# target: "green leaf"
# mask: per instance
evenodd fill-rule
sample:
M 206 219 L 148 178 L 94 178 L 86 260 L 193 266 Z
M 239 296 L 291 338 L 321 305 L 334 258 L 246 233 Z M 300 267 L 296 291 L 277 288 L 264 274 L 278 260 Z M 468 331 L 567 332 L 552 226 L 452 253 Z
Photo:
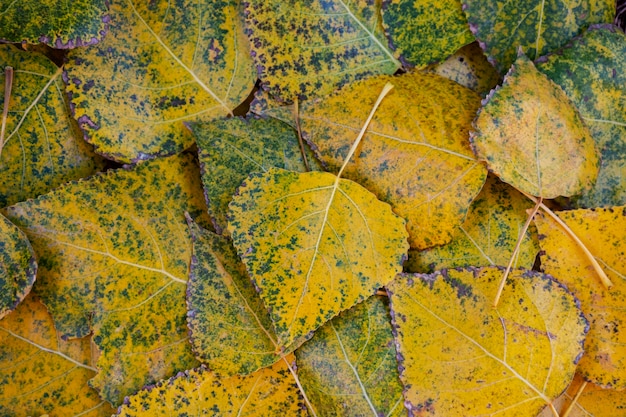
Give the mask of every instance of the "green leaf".
M 571 196 L 591 187 L 597 177 L 599 162 L 594 142 L 576 110 L 562 90 L 536 69 L 532 62 L 524 55 L 520 56 L 505 78 L 503 85 L 489 95 L 475 122 L 475 131 L 471 139 L 476 155 L 487 163 L 489 169 L 506 182 L 525 193 L 546 198 L 554 198 L 558 196 Z
M 503 269 L 490 267 L 481 269 L 450 270 L 432 275 L 401 275 L 388 286 L 394 329 L 399 352 L 401 377 L 405 387 L 405 403 L 413 415 L 472 416 L 483 415 L 522 416 L 532 417 L 564 391 L 574 376 L 577 362 L 582 352 L 587 323 L 578 307 L 574 297 L 549 276 L 527 270 L 514 270 L 497 308 L 492 307 Z
M 466 18 L 462 10 L 460 0 L 384 0 L 382 17 L 385 30 L 390 40 L 390 44 L 395 51 L 396 55 L 415 67 L 422 68 L 429 64 L 439 61 L 446 58 L 465 45 L 475 40 L 470 30 Z
M 147 384 L 196 365 L 187 340 L 185 297 L 188 269 L 191 257 L 191 243 L 184 217 L 185 210 L 198 217 L 205 211 L 198 170 L 190 156 L 181 156 L 142 163 L 131 170 L 117 170 L 82 181 L 68 184 L 47 195 L 7 208 L 7 216 L 25 231 L 39 257 L 39 276 L 35 290 L 51 312 L 61 337 L 82 337 L 93 331 L 93 340 L 100 352 L 97 366 L 100 372 L 90 383 L 100 391 L 101 396 L 113 404 L 119 404 L 125 396 Z
M 207 121 L 230 114 L 248 96 L 254 85 L 256 77 L 250 56 L 248 44 L 242 31 L 237 0 L 202 0 L 198 3 L 187 0 L 173 4 L 166 0 L 145 1 L 121 0 L 111 3 L 111 25 L 109 33 L 104 41 L 92 47 L 70 52 L 66 66 L 68 81 L 68 90 L 77 120 L 86 133 L 88 141 L 94 144 L 98 152 L 118 161 L 128 162 L 177 153 L 193 144 L 193 136 L 183 129 L 182 122 Z
M 579 207 L 590 207 L 620 205 L 626 204 L 626 161 L 626 112 L 623 107 L 626 100 L 626 36 L 619 29 L 610 26 L 592 28 L 570 45 L 558 53 L 541 59 L 537 67 L 562 88 L 580 112 L 583 120 L 588 126 L 601 154 L 601 163 L 597 181 L 592 189 L 584 192 L 582 196 L 574 199 L 573 203 Z
M 2 215 L 0 213 L 0 318 L 5 316 L 15 309 L 31 290 L 36 278 L 37 264 L 35 258 L 35 254 L 27 238 L 21 230 Z
M 487 175 L 485 167 L 476 159 L 469 146 L 469 129 L 480 104 L 480 98 L 476 93 L 453 82 L 433 74 L 410 73 L 397 77 L 378 77 L 352 84 L 334 95 L 315 103 L 304 103 L 301 112 L 301 124 L 303 132 L 322 162 L 331 170 L 337 172 L 343 163 L 350 147 L 352 138 L 358 133 L 381 89 L 389 81 L 395 86 L 382 103 L 371 122 L 361 144 L 346 168 L 344 176 L 359 183 L 376 194 L 378 198 L 391 204 L 395 212 L 406 219 L 411 246 L 420 249 L 449 242 L 456 227 L 462 223 L 471 202 L 479 192 Z
M 615 15 L 615 0 L 535 0 L 519 1 L 485 0 L 464 0 L 463 8 L 465 12 L 471 29 L 492 62 L 501 73 L 505 73 L 516 59 L 518 47 L 522 47 L 526 54 L 533 60 L 563 46 L 573 37 L 580 33 L 587 26 L 598 23 L 611 23 Z
M 387 304 L 384 297 L 374 296 L 346 311 L 326 324 L 317 331 L 313 338 L 296 350 L 299 377 L 302 385 L 318 415 L 347 416 L 383 415 L 388 416 L 406 416 L 406 411 L 403 406 L 402 388 L 398 373 L 395 349 Z
M 70 48 L 89 45 L 99 42 L 105 36 L 110 19 L 107 0 L 74 0 L 70 2 L 57 0 L 0 0 L 0 39 L 10 42 L 35 44 L 43 43 L 58 49 Z
M 408 247 L 404 221 L 391 212 L 391 208 L 358 184 L 323 172 L 297 173 L 273 168 L 263 174 L 252 174 L 242 184 L 230 205 L 229 228 L 235 246 L 271 315 L 280 347 L 296 345 L 331 318 L 361 301 L 391 280 L 401 269 Z
M 245 12 L 247 32 L 263 86 L 275 96 L 287 102 L 297 98 L 304 99 L 323 96 L 352 81 L 376 74 L 393 74 L 401 65 L 389 49 L 383 31 L 380 15 L 381 0 L 358 0 L 349 2 L 345 0 L 293 0 L 287 4 L 282 0 L 247 0 Z
M 229 203 L 238 186 L 251 172 L 265 172 L 272 167 L 302 172 L 306 170 L 301 154 L 296 132 L 289 126 L 275 119 L 231 118 L 202 124 L 193 124 L 191 128 L 197 139 L 198 151 L 201 166 L 202 178 L 209 208 L 216 230 L 221 233 L 227 226 L 226 215 Z M 307 147 L 307 161 L 316 170 L 320 169 L 317 161 Z
M 276 337 L 267 311 L 249 279 L 244 266 L 232 245 L 232 241 L 204 229 L 188 218 L 188 222 L 193 241 L 193 255 L 190 269 L 187 293 L 187 321 L 190 331 L 190 340 L 197 359 L 207 364 L 213 371 L 226 376 L 238 374 L 245 375 L 272 364 L 280 358 L 276 351 Z
M 68 113 L 62 78 L 63 70 L 55 66 L 49 59 L 38 53 L 21 51 L 10 45 L 0 45 L 0 68 L 12 67 L 14 72 L 4 136 L 4 140 L 0 139 L 0 207 L 4 207 L 45 193 L 67 181 L 88 176 L 103 167 L 103 161 L 94 155 L 90 148 L 82 139 L 82 134 Z M 0 78 L 0 109 L 4 104 L 6 93 L 4 76 Z

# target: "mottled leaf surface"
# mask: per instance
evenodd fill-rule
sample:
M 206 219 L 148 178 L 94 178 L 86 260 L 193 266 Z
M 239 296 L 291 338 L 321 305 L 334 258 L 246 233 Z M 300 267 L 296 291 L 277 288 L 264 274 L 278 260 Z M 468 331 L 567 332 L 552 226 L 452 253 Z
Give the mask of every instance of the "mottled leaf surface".
M 463 0 L 463 7 L 471 29 L 492 62 L 501 73 L 505 73 L 516 58 L 518 46 L 522 47 L 527 55 L 533 60 L 565 45 L 569 40 L 591 24 L 612 22 L 615 15 L 615 2 L 611 0 L 536 0 L 520 1 L 484 0 Z
M 202 178 L 210 213 L 217 231 L 221 232 L 226 229 L 228 205 L 238 186 L 251 172 L 266 172 L 269 168 L 274 167 L 303 172 L 306 170 L 301 154 L 297 134 L 291 127 L 276 119 L 238 118 L 231 118 L 190 126 L 196 137 L 201 168 Z M 309 150 L 307 159 L 312 167 L 319 169 L 316 159 Z
M 388 43 L 384 35 L 380 15 L 381 0 L 294 0 L 287 3 L 281 0 L 247 0 L 245 9 L 246 29 L 260 77 L 265 87 L 275 96 L 289 102 L 297 97 L 303 99 L 323 96 L 352 81 L 376 74 L 392 74 L 401 66 L 388 47 Z
M 534 219 L 541 237 L 540 243 L 542 250 L 541 263 L 543 271 L 552 275 L 567 286 L 580 300 L 583 311 L 590 322 L 590 329 L 585 346 L 585 354 L 581 361 L 579 370 L 583 377 L 602 386 L 620 389 L 626 388 L 626 334 L 621 331 L 626 325 L 624 314 L 624 306 L 626 302 L 626 215 L 626 206 L 611 208 L 560 212 L 556 213 L 573 231 L 596 258 L 613 284 L 612 288 L 606 289 L 581 250 L 575 243 L 555 221 L 540 214 Z
M 373 194 L 354 182 L 321 172 L 297 173 L 273 168 L 264 174 L 253 174 L 245 180 L 230 204 L 229 227 L 235 246 L 271 315 L 280 346 L 288 346 L 299 338 L 310 337 L 312 332 L 334 316 L 366 298 L 391 280 L 400 270 L 408 248 L 405 222 L 393 213 L 389 205 L 378 200 Z
M 197 359 L 207 364 L 212 371 L 225 376 L 238 374 L 245 375 L 272 364 L 280 358 L 276 352 L 276 337 L 268 314 L 230 240 L 202 228 L 188 218 L 189 226 L 193 241 L 193 255 L 190 269 L 187 296 L 187 322 L 190 329 L 190 340 Z
M 577 305 L 575 298 L 563 287 L 547 275 L 525 270 L 514 270 L 496 309 L 492 306 L 503 272 L 501 268 L 488 267 L 483 269 L 450 270 L 432 275 L 401 275 L 389 285 L 393 323 L 399 351 L 401 378 L 405 387 L 405 399 L 411 415 L 472 416 L 492 415 L 533 417 L 546 405 L 563 392 L 573 378 L 576 365 L 582 352 L 587 323 Z
M 177 153 L 193 144 L 193 136 L 183 128 L 182 122 L 207 121 L 227 115 L 245 99 L 252 89 L 256 79 L 248 45 L 241 26 L 237 0 L 203 0 L 199 2 L 184 0 L 173 3 L 166 0 L 146 1 L 120 0 L 111 4 L 111 18 L 110 31 L 104 41 L 92 47 L 71 51 L 66 65 L 68 89 L 76 119 L 85 131 L 87 140 L 95 145 L 98 152 L 118 161 L 127 162 Z
M 410 65 L 420 68 L 446 58 L 465 45 L 475 40 L 470 30 L 466 18 L 462 10 L 460 0 L 384 0 L 382 17 L 385 30 L 390 40 L 390 44 L 396 55 Z
M 405 266 L 408 271 L 428 273 L 446 268 L 473 266 L 489 266 L 493 265 L 504 266 L 508 264 L 515 247 L 519 235 L 528 217 L 526 210 L 533 209 L 534 203 L 507 184 L 501 182 L 494 176 L 490 174 L 481 192 L 472 203 L 464 223 L 458 227 L 450 243 L 420 251 L 409 251 L 409 260 Z M 536 230 L 531 224 L 523 240 L 518 254 L 512 266 L 531 269 L 539 249 Z
M 4 207 L 45 193 L 65 182 L 91 175 L 102 167 L 102 160 L 94 155 L 90 148 L 83 140 L 77 126 L 68 113 L 62 77 L 62 70 L 40 53 L 21 51 L 10 45 L 0 45 L 0 68 L 13 67 L 14 73 L 5 132 L 4 141 L 0 140 L 0 207 Z M 5 95 L 5 77 L 0 75 L 0 109 L 4 107 Z
M 28 296 L 14 312 L 0 321 L 0 415 L 22 417 L 48 414 L 52 417 L 61 416 L 82 416 L 91 417 L 110 416 L 113 412 L 109 404 L 99 398 L 97 392 L 88 386 L 88 381 L 97 371 L 94 366 L 93 353 L 89 338 L 65 341 L 55 329 L 52 319 L 44 306 L 34 296 Z
M 179 156 L 142 163 L 132 170 L 122 169 L 64 186 L 47 195 L 7 208 L 7 216 L 25 231 L 39 257 L 39 270 L 36 291 L 51 312 L 60 335 L 64 337 L 83 337 L 93 330 L 93 339 L 101 354 L 96 365 L 100 371 L 91 382 L 110 403 L 117 404 L 128 394 L 147 384 L 196 365 L 187 338 L 185 295 L 191 252 L 191 243 L 184 217 L 185 210 L 200 219 L 205 210 L 198 169 L 190 156 Z
M 563 91 L 535 68 L 526 56 L 521 55 L 505 78 L 503 85 L 489 95 L 475 122 L 475 131 L 472 135 L 472 143 L 477 156 L 486 162 L 490 170 L 506 182 L 525 193 L 546 198 L 554 198 L 558 196 L 571 196 L 591 187 L 597 177 L 599 162 L 594 141 L 579 115 Z
M 307 395 L 318 415 L 347 416 L 367 415 L 400 416 L 407 415 L 403 403 L 402 388 L 398 374 L 395 348 L 387 303 L 385 298 L 375 295 L 330 321 L 317 331 L 313 338 L 296 350 L 299 378 Z
M 378 77 L 350 85 L 336 94 L 319 102 L 302 105 L 300 126 L 321 160 L 333 171 L 338 171 L 380 91 L 387 82 L 391 82 L 394 87 L 377 110 L 357 151 L 346 168 L 344 176 L 361 184 L 392 206 L 395 212 L 406 219 L 412 247 L 421 249 L 450 241 L 455 228 L 463 221 L 471 202 L 479 192 L 486 178 L 486 169 L 475 157 L 470 148 L 468 139 L 471 123 L 480 104 L 479 96 L 474 92 L 442 77 L 432 74 L 412 73 L 397 77 Z
M 108 0 L 74 0 L 70 2 L 57 0 L 0 0 L 0 39 L 9 42 L 34 44 L 43 43 L 55 48 L 61 49 L 94 44 L 102 40 L 106 33 L 110 19 L 108 12 Z
M 5 217 L 0 214 L 0 318 L 5 316 L 15 309 L 18 304 L 22 301 L 31 290 L 36 278 L 37 264 L 35 258 L 35 254 L 29 241 L 22 231 Z
M 591 29 L 559 53 L 543 59 L 537 68 L 562 87 L 579 111 L 584 122 L 588 126 L 601 154 L 601 163 L 598 178 L 593 188 L 574 200 L 575 205 L 581 207 L 590 207 L 620 205 L 626 205 L 626 126 L 626 35 L 615 27 L 597 27 Z
M 125 417 L 136 417 L 202 415 L 235 416 L 239 417 L 250 416 L 275 416 L 279 417 L 290 416 L 305 416 L 306 412 L 300 403 L 299 395 L 291 374 L 283 360 L 270 368 L 262 369 L 246 377 L 235 376 L 227 378 L 220 378 L 205 368 L 201 368 L 184 372 L 168 380 L 160 382 L 154 386 L 148 387 L 127 398 L 124 405 L 120 408 L 117 415 Z M 285 360 L 293 360 L 293 356 L 289 356 Z

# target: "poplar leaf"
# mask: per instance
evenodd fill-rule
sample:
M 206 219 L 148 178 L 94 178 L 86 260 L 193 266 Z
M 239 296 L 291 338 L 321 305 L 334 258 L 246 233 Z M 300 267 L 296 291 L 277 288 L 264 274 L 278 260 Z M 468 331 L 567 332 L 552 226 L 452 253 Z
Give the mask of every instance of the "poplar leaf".
M 174 4 L 166 0 L 147 1 L 121 0 L 112 3 L 110 31 L 104 41 L 93 47 L 70 51 L 66 65 L 68 90 L 76 119 L 85 131 L 87 140 L 95 145 L 98 152 L 116 161 L 129 162 L 177 153 L 193 144 L 193 136 L 183 129 L 182 122 L 207 121 L 230 114 L 248 96 L 256 80 L 247 43 L 242 31 L 237 0 L 202 0 L 198 3 L 187 0 Z
M 302 338 L 310 338 L 312 332 L 334 316 L 370 296 L 380 287 L 387 284 L 401 269 L 408 247 L 404 221 L 393 213 L 389 205 L 377 200 L 374 195 L 356 183 L 324 172 L 297 173 L 273 168 L 263 174 L 251 174 L 244 182 L 230 204 L 229 229 L 235 246 L 271 315 L 280 346 L 285 347 Z
M 96 364 L 100 372 L 91 382 L 103 398 L 118 405 L 125 396 L 147 384 L 196 365 L 187 340 L 185 297 L 188 269 L 191 256 L 191 241 L 185 224 L 184 211 L 199 217 L 205 210 L 197 166 L 189 156 L 180 156 L 143 163 L 133 169 L 112 171 L 83 181 L 68 184 L 47 195 L 7 208 L 7 216 L 26 232 L 39 258 L 39 273 L 36 292 L 51 312 L 60 335 L 64 338 L 82 337 L 93 331 L 93 341 L 101 353 Z
M 512 270 L 512 279 L 505 289 L 497 308 L 493 308 L 493 301 L 502 273 L 501 268 L 489 267 L 480 269 L 449 270 L 431 275 L 401 275 L 388 286 L 393 322 L 400 361 L 401 378 L 405 388 L 405 402 L 411 415 L 474 416 L 482 415 L 525 416 L 533 417 L 546 405 L 563 392 L 573 378 L 577 363 L 582 352 L 587 324 L 573 296 L 562 286 L 549 276 L 526 270 Z
M 602 209 L 565 211 L 556 213 L 570 228 L 593 254 L 613 284 L 609 290 L 600 281 L 590 263 L 579 248 L 556 222 L 541 213 L 534 218 L 540 235 L 542 269 L 555 277 L 572 291 L 580 300 L 582 309 L 591 324 L 585 347 L 585 354 L 581 361 L 579 371 L 584 378 L 602 386 L 618 389 L 626 389 L 626 351 L 622 348 L 626 342 L 626 334 L 621 331 L 626 325 L 624 317 L 624 305 L 626 298 L 626 224 L 626 206 Z
M 561 89 L 536 69 L 532 62 L 521 54 L 505 78 L 503 85 L 490 93 L 475 122 L 475 130 L 472 134 L 472 144 L 477 157 L 486 162 L 490 170 L 506 182 L 525 193 L 546 198 L 552 198 L 577 194 L 590 187 L 596 179 L 599 165 L 598 157 L 593 139 L 577 112 Z

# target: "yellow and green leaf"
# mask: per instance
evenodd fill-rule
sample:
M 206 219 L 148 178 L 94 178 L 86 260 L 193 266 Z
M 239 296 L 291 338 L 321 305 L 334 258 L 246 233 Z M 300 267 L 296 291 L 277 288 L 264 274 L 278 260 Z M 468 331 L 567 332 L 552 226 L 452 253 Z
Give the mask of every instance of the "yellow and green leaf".
M 405 403 L 413 415 L 470 416 L 486 415 L 535 417 L 541 409 L 564 391 L 573 378 L 577 363 L 583 349 L 587 323 L 577 305 L 576 299 L 561 285 L 547 275 L 522 269 L 513 270 L 511 279 L 496 309 L 493 302 L 503 270 L 493 267 L 480 269 L 450 270 L 431 275 L 401 275 L 388 286 L 393 322 L 400 361 L 401 378 L 405 388 Z

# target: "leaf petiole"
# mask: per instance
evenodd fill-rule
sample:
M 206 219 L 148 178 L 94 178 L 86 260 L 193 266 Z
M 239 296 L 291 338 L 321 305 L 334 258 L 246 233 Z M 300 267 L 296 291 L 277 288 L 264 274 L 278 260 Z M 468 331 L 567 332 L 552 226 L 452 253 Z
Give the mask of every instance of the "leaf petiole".
M 572 401 L 564 412 L 562 416 L 560 417 L 568 417 L 570 413 L 573 409 L 579 398 L 583 392 L 586 387 L 587 383 L 587 381 L 583 381 L 581 385 L 578 389 Z
M 10 65 L 5 68 L 5 84 L 4 101 L 0 134 L 0 154 L 1 156 L 4 145 L 4 140 L 10 100 L 12 91 L 13 77 L 14 74 L 13 69 Z
M 299 109 L 299 102 L 298 98 L 295 98 L 294 103 L 294 116 L 299 143 L 301 155 L 305 166 L 306 172 L 310 172 L 311 170 L 306 154 L 305 149 L 301 128 L 300 122 Z

